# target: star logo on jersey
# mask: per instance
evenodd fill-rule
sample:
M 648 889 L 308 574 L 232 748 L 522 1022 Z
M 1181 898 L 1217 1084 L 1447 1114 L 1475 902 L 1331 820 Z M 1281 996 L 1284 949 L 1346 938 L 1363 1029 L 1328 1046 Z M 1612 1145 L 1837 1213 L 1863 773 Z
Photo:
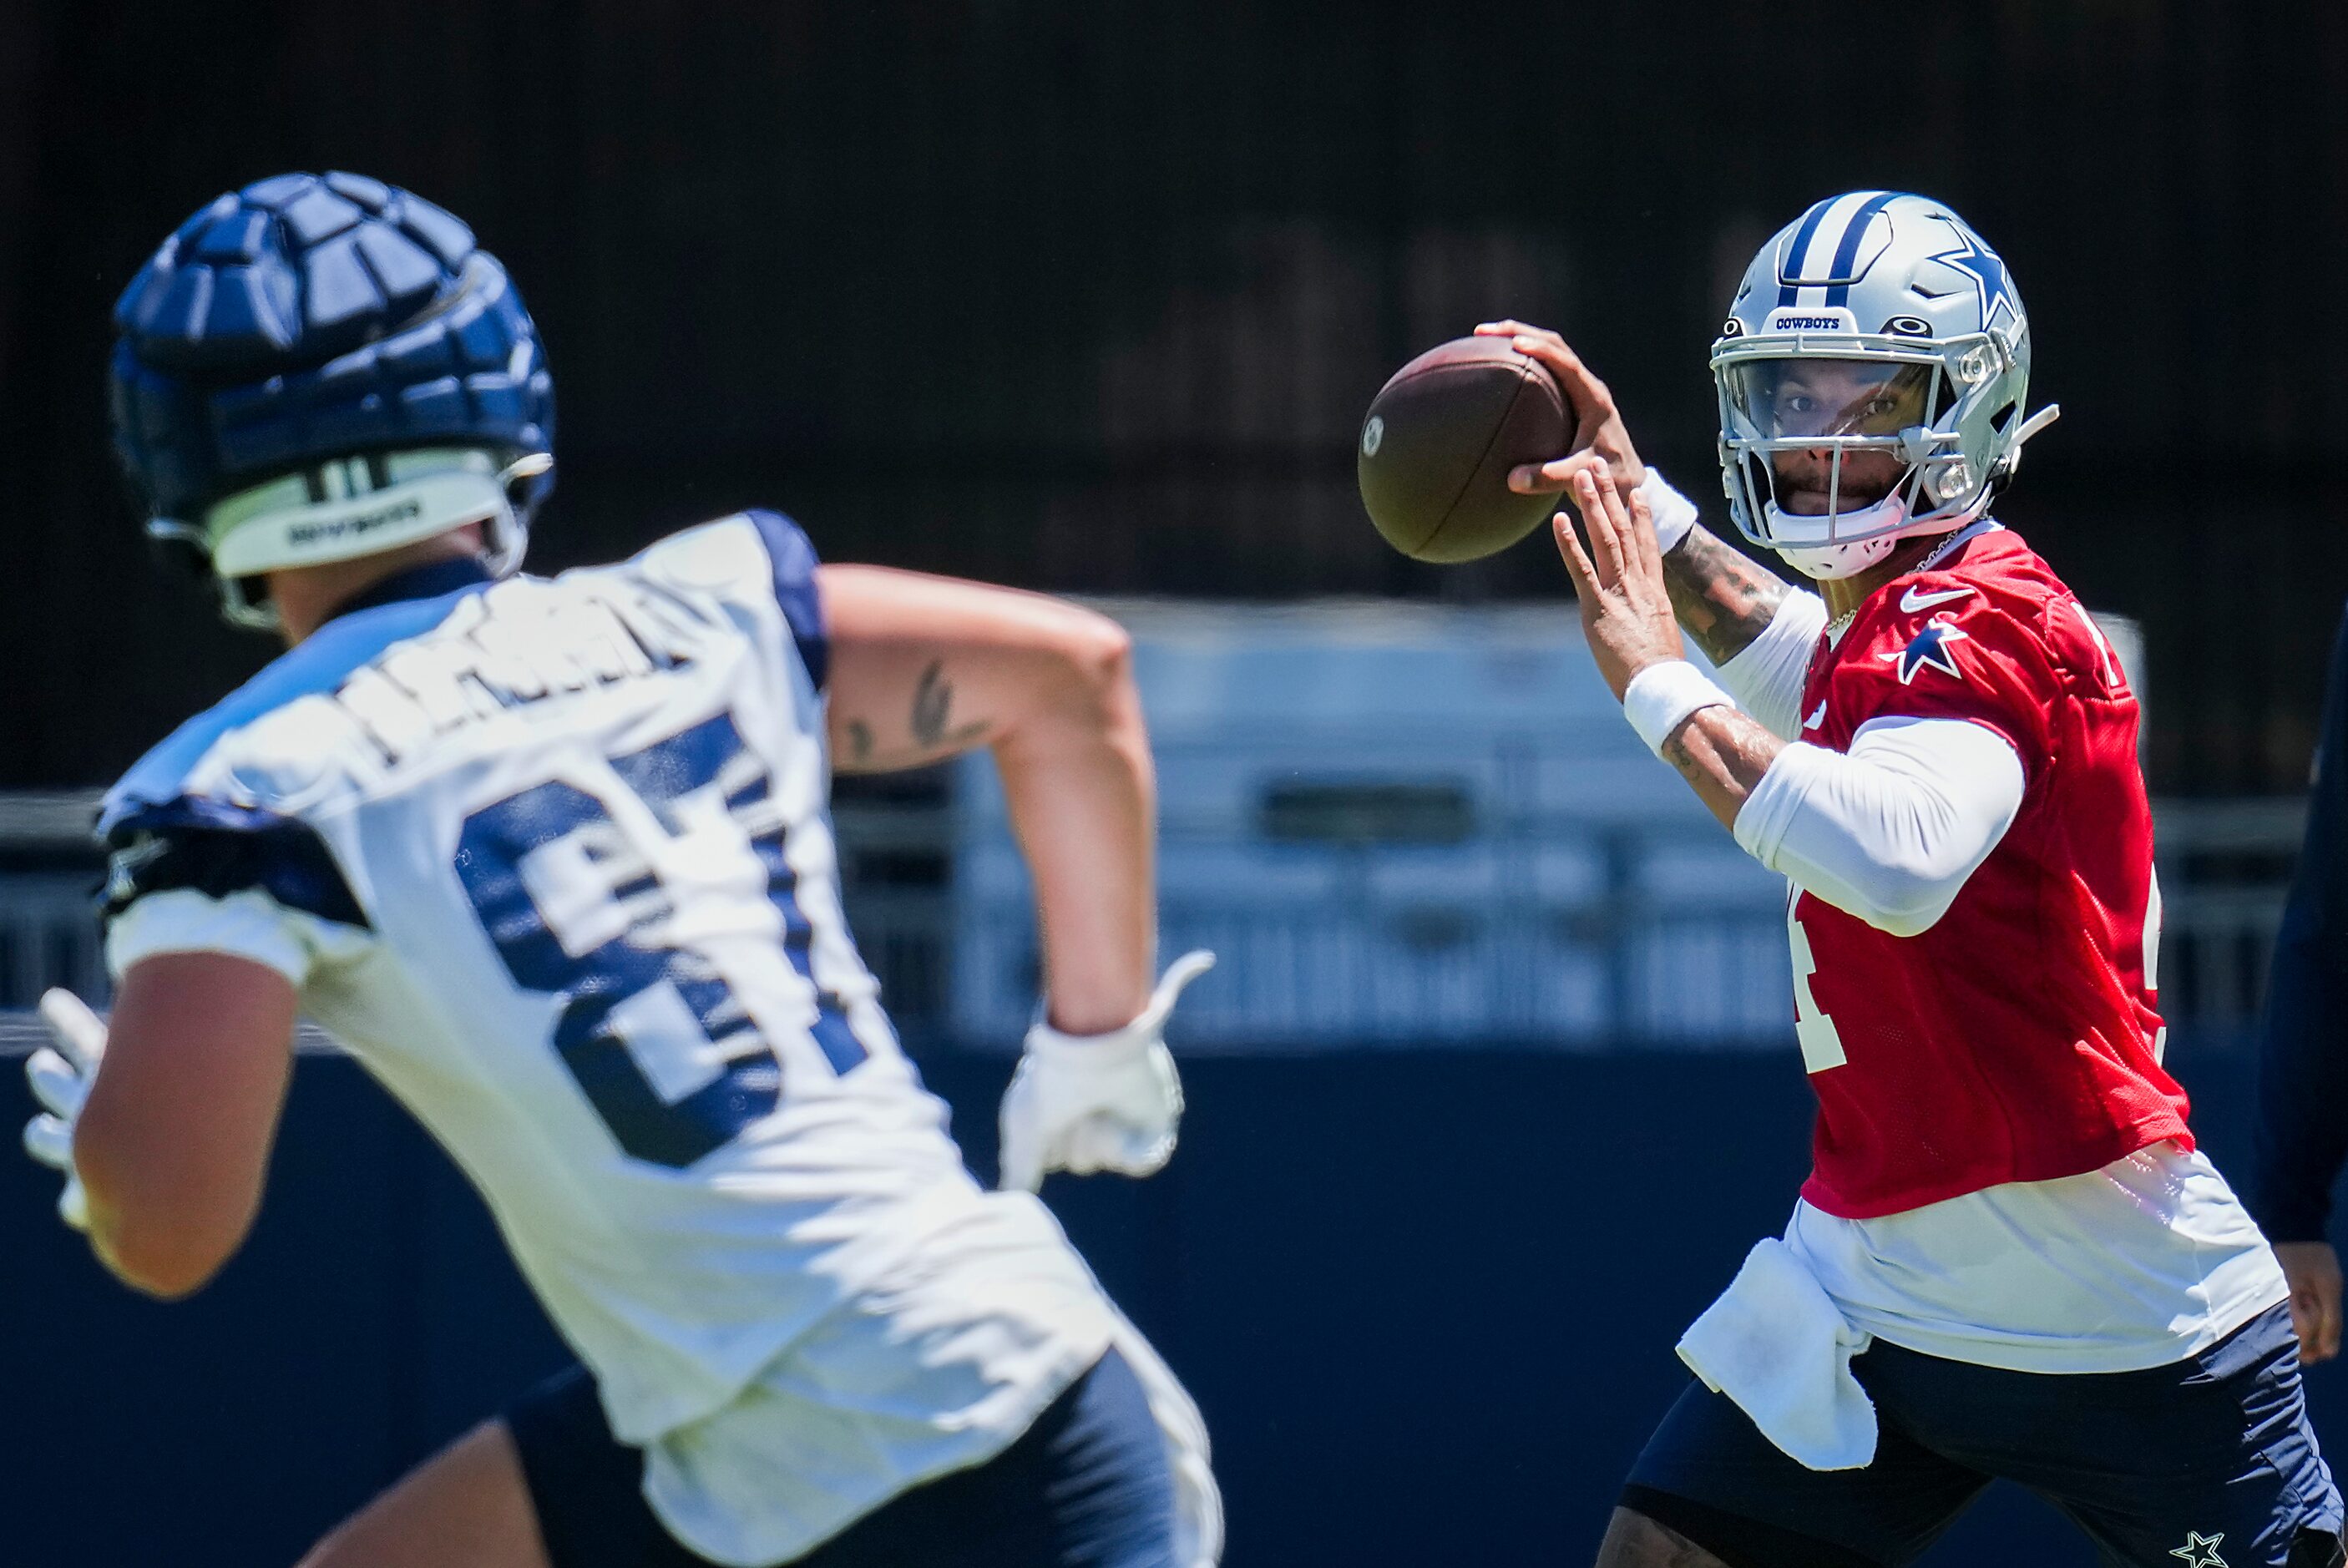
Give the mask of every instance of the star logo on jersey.
M 1962 680 L 1963 676 L 1949 650 L 1948 644 L 1969 639 L 1967 634 L 1956 627 L 1935 620 L 1921 626 L 1904 648 L 1877 655 L 1882 662 L 1896 662 L 1901 685 L 1910 685 L 1920 672 L 1930 667 Z
M 2198 1532 L 2189 1532 L 2186 1546 L 2171 1550 L 2168 1554 L 2184 1561 L 2187 1568 L 2229 1568 L 2216 1550 L 2225 1538 L 2223 1532 L 2205 1537 Z
M 1958 246 L 1928 258 L 1967 275 L 1975 285 L 1982 331 L 1993 325 L 2001 307 L 2009 317 L 2019 318 L 2019 309 L 2011 292 L 2002 260 L 1962 230 L 1957 230 Z
M 1912 614 L 1972 594 L 1976 591 L 1969 587 L 1960 587 L 1949 590 L 1927 592 L 1917 586 L 1911 586 L 1904 592 L 1899 603 L 1900 611 L 1904 614 Z

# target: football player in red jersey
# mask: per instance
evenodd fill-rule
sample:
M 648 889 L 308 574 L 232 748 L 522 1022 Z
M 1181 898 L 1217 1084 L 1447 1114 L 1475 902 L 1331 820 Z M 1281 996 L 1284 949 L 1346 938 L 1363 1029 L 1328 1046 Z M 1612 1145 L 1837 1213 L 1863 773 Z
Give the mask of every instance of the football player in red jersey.
M 1573 456 L 1517 471 L 1518 489 L 1564 491 L 1583 521 L 1556 525 L 1595 660 L 1636 728 L 1756 858 L 1788 877 L 1797 1039 L 1819 1102 L 1812 1171 L 1783 1239 L 1765 1241 L 1680 1346 L 1697 1375 L 1636 1463 L 1599 1557 L 1601 1567 L 1835 1568 L 1912 1562 L 1994 1477 L 2036 1491 L 2096 1540 L 2106 1562 L 2213 1568 L 2340 1565 L 2343 1505 L 2304 1415 L 2284 1280 L 2262 1235 L 2192 1139 L 2185 1095 L 2162 1068 L 2151 822 L 2136 753 L 2138 705 L 2103 634 L 2046 563 L 1989 515 L 2029 436 L 2053 416 L 2024 409 L 2030 348 L 2023 305 L 1998 255 L 1945 205 L 1915 195 L 1864 191 L 1823 200 L 1768 242 L 1746 273 L 1713 354 L 1728 510 L 1738 529 L 1818 585 L 1797 593 L 1696 525 L 1694 509 L 1642 464 L 1608 393 L 1558 335 L 1511 322 L 1488 325 L 1553 371 L 1581 417 Z M 1716 665 L 1719 685 L 1682 657 L 1684 634 Z

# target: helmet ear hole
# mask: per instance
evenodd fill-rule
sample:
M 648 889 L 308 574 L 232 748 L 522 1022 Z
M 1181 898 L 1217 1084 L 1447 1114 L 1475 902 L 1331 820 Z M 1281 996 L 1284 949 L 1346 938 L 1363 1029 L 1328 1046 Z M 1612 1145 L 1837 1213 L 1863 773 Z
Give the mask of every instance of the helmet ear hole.
M 2019 413 L 2019 401 L 2009 401 L 1992 417 L 1991 425 L 1993 431 L 2002 438 L 2009 433 L 2010 428 Z

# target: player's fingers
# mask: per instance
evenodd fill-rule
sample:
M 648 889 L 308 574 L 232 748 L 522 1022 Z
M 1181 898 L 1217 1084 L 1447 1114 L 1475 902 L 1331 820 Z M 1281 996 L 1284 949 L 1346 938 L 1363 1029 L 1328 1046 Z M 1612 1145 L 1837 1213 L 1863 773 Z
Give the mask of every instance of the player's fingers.
M 1594 467 L 1577 475 L 1573 493 L 1590 539 L 1590 555 L 1596 567 L 1599 582 L 1611 587 L 1620 583 L 1623 574 L 1623 554 L 1619 533 L 1619 501 L 1615 500 L 1611 479 L 1602 467 Z
M 78 1175 L 69 1177 L 58 1200 L 57 1210 L 63 1222 L 77 1232 L 86 1232 L 88 1227 L 88 1217 L 87 1193 Z
M 1475 335 L 1516 337 L 1522 336 L 1554 341 L 1561 345 L 1563 341 L 1561 335 L 1551 329 L 1543 328 L 1509 318 L 1498 321 L 1479 324 L 1474 328 Z
M 1623 516 L 1627 544 L 1633 553 L 1643 558 L 1658 554 L 1652 548 L 1654 533 L 1651 507 L 1644 497 L 1634 490 L 1626 492 L 1617 487 L 1616 494 Z
M 23 1135 L 23 1142 L 27 1154 L 36 1161 L 58 1170 L 70 1171 L 72 1168 L 71 1129 L 68 1123 L 55 1116 L 36 1115 L 26 1122 Z
M 1626 554 L 1642 578 L 1652 584 L 1661 584 L 1663 575 L 1660 547 L 1656 537 L 1652 508 L 1644 496 L 1635 490 L 1621 496 L 1626 523 L 1622 537 Z
M 1057 1168 L 1074 1175 L 1088 1175 L 1114 1167 L 1117 1152 L 1117 1126 L 1099 1112 L 1086 1116 L 1069 1128 L 1063 1138 Z
M 30 1087 L 41 1104 L 57 1116 L 68 1119 L 77 1115 L 87 1095 L 87 1079 L 57 1051 L 43 1047 L 26 1059 L 26 1072 Z
M 1174 1150 L 1176 1139 L 1172 1130 L 1149 1130 L 1133 1125 L 1117 1129 L 1112 1168 L 1125 1174 L 1139 1177 L 1152 1175 L 1166 1166 Z
M 1074 1173 L 1090 1174 L 1107 1170 L 1136 1177 L 1151 1175 L 1167 1164 L 1176 1141 L 1170 1129 L 1145 1126 L 1117 1116 L 1097 1113 L 1077 1125 L 1071 1132 L 1065 1168 Z
M 1585 468 L 1603 465 L 1604 459 L 1584 449 L 1567 456 L 1544 462 L 1519 465 L 1508 475 L 1510 490 L 1523 494 L 1554 493 L 1568 489 L 1574 474 Z
M 1631 527 L 1632 520 L 1622 488 L 1616 483 L 1610 468 L 1601 464 L 1593 466 L 1591 471 L 1592 480 L 1612 526 L 1619 540 L 1626 536 Z
M 2295 1272 L 2291 1277 L 2291 1288 L 2288 1302 L 2294 1332 L 2300 1343 L 2300 1362 L 2310 1365 L 2332 1358 L 2337 1352 L 2340 1330 L 2340 1301 L 2337 1288 L 2323 1279 Z
M 1028 1063 L 1022 1061 L 1004 1096 L 999 1111 L 998 1185 L 1004 1191 L 1038 1191 L 1043 1176 L 1044 1150 Z
M 38 1003 L 38 1013 L 60 1048 L 77 1068 L 88 1069 L 104 1054 L 108 1026 L 73 992 L 57 987 L 45 991 Z
M 1001 1190 L 1034 1192 L 1039 1190 L 1044 1171 L 1041 1140 L 1006 1127 L 1000 1143 L 998 1185 Z
M 1578 600 L 1586 611 L 1595 608 L 1601 592 L 1597 572 L 1581 541 L 1570 513 L 1560 510 L 1552 517 L 1552 531 L 1575 589 Z
M 1558 334 L 1533 330 L 1518 334 L 1513 346 L 1545 367 L 1556 381 L 1576 426 L 1575 448 L 1584 447 L 1616 413 L 1610 390 Z

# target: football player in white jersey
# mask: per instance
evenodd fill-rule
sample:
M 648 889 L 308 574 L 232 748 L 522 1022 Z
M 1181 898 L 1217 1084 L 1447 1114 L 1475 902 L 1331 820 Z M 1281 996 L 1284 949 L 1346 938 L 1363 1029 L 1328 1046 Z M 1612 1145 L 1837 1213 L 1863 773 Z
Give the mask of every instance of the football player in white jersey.
M 874 567 L 823 566 L 788 519 L 755 511 L 685 531 L 622 563 L 541 579 L 517 575 L 529 516 L 549 484 L 551 392 L 534 330 L 502 269 L 448 213 L 374 180 L 287 174 L 218 198 L 168 239 L 121 298 L 111 387 L 118 454 L 158 533 L 201 552 L 234 621 L 276 628 L 290 651 L 143 758 L 107 797 L 108 959 L 120 982 L 110 1026 L 63 992 L 43 1001 L 58 1046 L 29 1065 L 46 1111 L 26 1130 L 29 1149 L 67 1174 L 62 1212 L 134 1288 L 175 1298 L 206 1283 L 252 1224 L 301 1012 L 321 1022 L 420 1119 L 479 1187 L 525 1274 L 583 1364 L 433 1458 L 316 1546 L 307 1568 L 632 1568 L 800 1563 L 824 1568 L 1203 1568 L 1220 1557 L 1220 1516 L 1198 1413 L 1030 1194 L 1046 1170 L 1152 1171 L 1171 1153 L 1181 1099 L 1161 1033 L 1179 989 L 1210 960 L 1185 958 L 1154 989 L 1153 773 L 1123 634 L 1103 617 L 1048 598 Z M 828 809 L 829 770 L 907 768 L 991 747 L 1038 891 L 1048 997 L 1003 1108 L 1004 1191 L 974 1183 L 895 1038 L 843 919 Z

